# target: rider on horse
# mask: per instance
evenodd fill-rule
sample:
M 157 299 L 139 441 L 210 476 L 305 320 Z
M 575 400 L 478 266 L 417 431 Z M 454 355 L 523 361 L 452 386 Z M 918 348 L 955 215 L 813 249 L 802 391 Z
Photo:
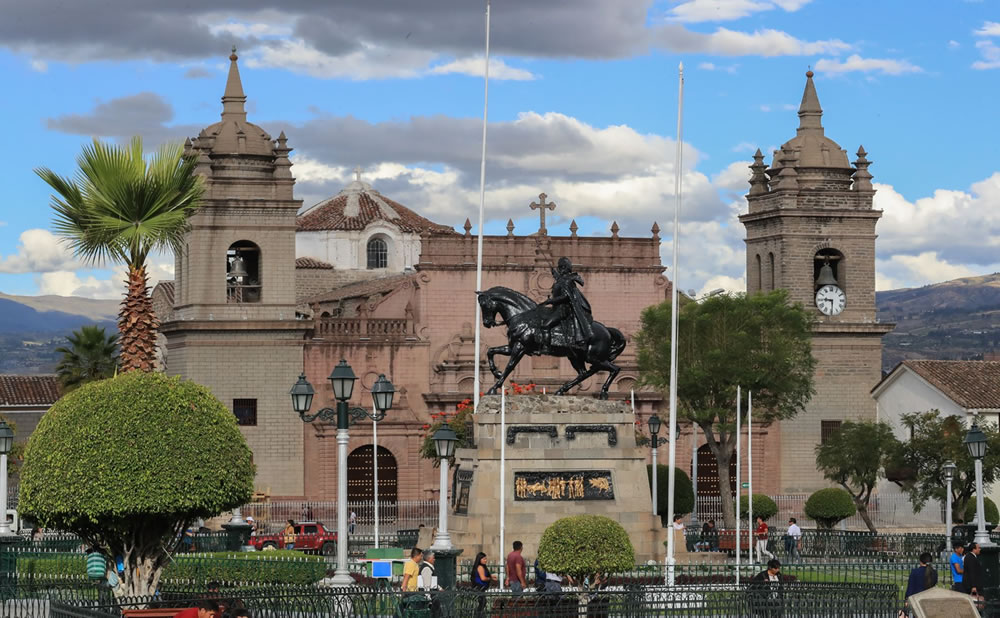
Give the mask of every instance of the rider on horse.
M 571 261 L 564 256 L 558 260 L 557 269 L 552 272 L 555 280 L 552 286 L 550 297 L 538 306 L 552 306 L 553 310 L 542 326 L 547 334 L 551 333 L 554 326 L 561 324 L 569 342 L 575 346 L 586 346 L 593 334 L 592 325 L 593 319 L 591 306 L 577 286 L 583 286 L 584 282 L 581 276 L 573 271 Z

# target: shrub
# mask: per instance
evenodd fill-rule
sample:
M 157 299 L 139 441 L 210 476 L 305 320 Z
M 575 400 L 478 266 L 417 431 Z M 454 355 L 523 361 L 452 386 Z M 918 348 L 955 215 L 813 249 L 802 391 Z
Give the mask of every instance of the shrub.
M 693 512 L 694 500 L 693 486 L 690 479 L 684 470 L 675 468 L 675 496 L 674 511 L 676 515 L 685 515 Z M 664 525 L 668 525 L 668 501 L 669 467 L 658 463 L 657 472 L 657 482 L 658 486 L 657 497 L 657 511 Z M 647 464 L 647 475 L 650 488 L 652 488 L 652 464 Z
M 633 547 L 625 530 L 620 524 L 609 518 L 596 515 L 578 515 L 564 518 L 556 521 L 544 531 L 539 544 L 538 553 L 539 564 L 544 571 L 573 576 L 580 583 L 586 576 L 626 571 L 634 567 L 635 556 Z
M 839 488 L 828 488 L 819 490 L 810 495 L 805 504 L 804 511 L 807 516 L 816 521 L 820 528 L 831 529 L 838 523 L 856 513 L 856 506 L 849 493 Z
M 778 513 L 778 506 L 769 496 L 761 494 L 753 494 L 752 498 L 753 514 L 753 518 L 761 517 L 766 521 Z M 749 515 L 749 501 L 741 498 L 740 507 L 740 517 L 745 520 Z
M 987 523 L 996 524 L 1000 521 L 1000 513 L 995 503 L 989 497 L 984 497 L 984 504 L 985 516 Z M 967 503 L 964 513 L 964 521 L 968 523 L 975 521 L 976 515 L 976 496 L 974 493 Z
M 179 534 L 193 519 L 210 517 L 249 501 L 253 489 L 254 471 L 250 451 L 231 412 L 203 386 L 164 374 L 136 371 L 88 384 L 62 397 L 42 418 L 26 447 L 20 485 L 20 508 L 43 526 L 74 532 L 88 545 L 95 546 L 107 556 L 127 555 L 128 563 L 117 594 L 133 596 L 152 594 Z

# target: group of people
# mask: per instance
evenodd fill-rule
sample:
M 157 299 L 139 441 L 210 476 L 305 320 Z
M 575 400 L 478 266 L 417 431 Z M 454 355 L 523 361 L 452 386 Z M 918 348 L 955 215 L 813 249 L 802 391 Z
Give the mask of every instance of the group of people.
M 980 551 L 979 543 L 973 542 L 965 545 L 960 541 L 955 541 L 953 545 L 953 551 L 949 558 L 949 562 L 952 578 L 952 590 L 968 594 L 981 601 L 984 595 L 984 569 L 979 559 Z M 910 596 L 910 587 L 914 585 L 915 572 L 922 568 L 932 570 L 933 568 L 930 564 L 930 554 L 926 553 L 920 557 L 921 565 L 911 572 L 907 595 Z M 937 578 L 935 574 L 934 581 L 935 586 Z M 921 592 L 924 588 L 915 592 Z M 927 558 L 926 563 L 923 558 Z
M 756 526 L 753 532 L 755 541 L 753 545 L 757 557 L 757 561 L 764 565 L 766 557 L 770 561 L 776 557 L 769 549 L 770 535 L 769 528 L 764 518 L 757 516 L 756 521 Z M 703 524 L 699 538 L 693 545 L 694 549 L 699 552 L 719 550 L 719 532 L 713 518 Z M 787 531 L 784 537 L 784 549 L 787 556 L 791 559 L 798 559 L 802 536 L 802 530 L 797 524 L 796 518 L 790 517 L 788 523 Z M 685 530 L 681 516 L 676 516 L 674 522 L 674 530 Z

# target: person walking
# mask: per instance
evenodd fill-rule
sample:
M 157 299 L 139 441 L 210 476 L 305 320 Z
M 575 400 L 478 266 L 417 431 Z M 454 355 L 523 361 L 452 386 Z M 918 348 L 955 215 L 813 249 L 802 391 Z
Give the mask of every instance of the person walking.
M 489 569 L 486 563 L 487 555 L 483 552 L 478 552 L 473 563 L 473 571 L 471 577 L 471 581 L 476 591 L 480 593 L 477 603 L 476 618 L 481 618 L 485 615 L 486 596 L 485 594 L 491 584 L 497 580 L 497 576 L 490 573 Z
M 423 553 L 423 561 L 420 566 L 419 575 L 419 589 L 428 593 L 429 606 L 431 618 L 438 618 L 441 614 L 440 599 L 436 593 L 442 589 L 438 583 L 436 572 L 434 567 L 435 559 L 435 553 L 429 550 Z
M 293 519 L 288 519 L 285 527 L 282 532 L 282 538 L 284 546 L 284 549 L 294 549 L 296 540 L 296 533 Z
M 417 547 L 412 547 L 410 554 L 410 559 L 404 563 L 403 578 L 400 589 L 404 592 L 415 592 L 418 587 L 418 580 L 423 554 L 422 550 Z
M 904 612 L 909 610 L 909 597 L 913 595 L 935 587 L 938 581 L 938 574 L 931 564 L 932 558 L 930 552 L 923 552 L 919 558 L 919 565 L 911 570 L 904 599 L 907 609 L 900 612 L 900 616 L 909 615 Z
M 508 588 L 515 594 L 522 594 L 526 587 L 526 570 L 525 563 L 522 553 L 523 545 L 521 541 L 514 541 L 512 545 L 513 551 L 506 557 L 505 566 L 505 577 L 504 586 Z
M 964 571 L 964 544 L 960 541 L 953 541 L 953 552 L 949 558 L 949 562 L 952 578 L 952 584 L 951 589 L 955 591 L 965 593 L 966 590 L 963 579 Z
M 356 525 L 357 517 L 356 513 L 352 510 L 349 515 L 349 534 L 354 534 Z
M 789 520 L 789 524 L 785 539 L 785 552 L 789 559 L 799 559 L 799 545 L 802 536 L 802 532 L 800 528 L 797 524 L 796 518 L 792 517 Z
M 980 561 L 979 556 L 981 549 L 978 543 L 972 542 L 968 547 L 965 553 L 964 564 L 963 581 L 967 593 L 973 597 L 977 602 L 977 607 L 984 598 L 984 593 L 985 581 L 983 567 Z
M 772 560 L 776 557 L 767 549 L 767 545 L 769 537 L 768 526 L 762 517 L 759 516 L 756 518 L 757 524 L 755 531 L 757 558 L 759 562 L 764 563 L 764 555 L 768 556 L 769 560 Z

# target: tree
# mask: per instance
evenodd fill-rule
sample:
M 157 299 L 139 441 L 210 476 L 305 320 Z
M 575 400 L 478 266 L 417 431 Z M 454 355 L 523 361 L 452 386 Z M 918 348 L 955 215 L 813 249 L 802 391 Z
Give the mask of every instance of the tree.
M 93 325 L 82 327 L 67 337 L 70 347 L 59 347 L 55 351 L 63 355 L 57 366 L 56 371 L 63 392 L 69 392 L 86 383 L 112 377 L 117 369 L 117 334 L 108 335 L 103 327 Z
M 753 494 L 752 498 L 753 514 L 754 518 L 760 517 L 766 521 L 778 513 L 778 506 L 769 496 L 762 494 Z M 745 519 L 749 517 L 749 501 L 745 497 L 741 499 L 740 510 L 740 515 L 741 519 Z
M 984 497 L 984 503 L 985 519 L 987 523 L 996 525 L 1000 519 L 1000 512 L 994 502 L 989 497 Z M 968 502 L 964 511 L 964 517 L 963 521 L 970 523 L 976 521 L 976 498 L 974 494 Z
M 28 442 L 21 472 L 20 509 L 43 526 L 74 532 L 108 557 L 123 556 L 125 572 L 115 592 L 118 596 L 151 596 L 157 589 L 161 570 L 168 562 L 185 529 L 197 518 L 208 518 L 247 502 L 253 492 L 254 470 L 250 451 L 231 412 L 203 386 L 163 374 L 137 371 L 85 385 L 59 399 L 43 417 Z
M 694 503 L 693 485 L 687 473 L 680 469 L 675 469 L 675 486 L 674 515 L 685 515 L 693 511 Z M 664 526 L 671 523 L 667 520 L 668 510 L 669 466 L 662 464 L 657 464 L 657 512 Z M 650 488 L 652 490 L 652 464 L 647 464 L 647 475 Z
M 813 373 L 815 362 L 811 354 L 811 316 L 799 303 L 790 304 L 786 290 L 779 290 L 765 294 L 712 296 L 700 302 L 683 305 L 679 313 L 678 380 L 678 415 L 699 425 L 717 461 L 719 486 L 722 496 L 733 496 L 728 473 L 738 437 L 735 432 L 737 387 L 743 387 L 743 413 L 747 412 L 746 392 L 753 392 L 753 423 L 763 425 L 789 418 L 801 411 L 813 394 Z M 670 363 L 671 305 L 666 303 L 646 308 L 642 314 L 642 328 L 636 336 L 640 374 L 643 383 L 665 391 L 669 385 Z M 726 528 L 735 526 L 734 506 L 732 500 L 722 499 L 722 510 Z
M 823 473 L 825 478 L 838 484 L 852 496 L 858 513 L 872 533 L 878 533 L 869 515 L 867 508 L 874 490 L 899 448 L 899 444 L 890 425 L 883 422 L 865 421 L 844 421 L 839 429 L 823 443 L 815 447 L 817 469 Z
M 807 516 L 817 522 L 821 529 L 831 530 L 838 522 L 854 515 L 857 511 L 853 498 L 847 491 L 839 488 L 829 488 L 819 490 L 810 495 L 804 506 L 804 511 Z
M 942 472 L 943 465 L 950 460 L 957 468 L 952 484 L 952 493 L 950 500 L 954 521 L 963 521 L 966 505 L 975 493 L 975 471 L 974 461 L 963 442 L 967 431 L 966 423 L 960 417 L 953 415 L 944 416 L 937 410 L 902 415 L 902 424 L 912 437 L 904 441 L 893 460 L 893 467 L 907 471 L 904 478 L 893 479 L 908 495 L 915 510 L 920 511 L 928 500 L 945 501 L 946 484 Z M 983 487 L 988 487 L 997 480 L 1000 469 L 1000 434 L 996 425 L 980 418 L 976 421 L 987 438 L 987 447 L 983 465 Z
M 134 137 L 127 146 L 107 144 L 95 139 L 92 145 L 85 146 L 77 161 L 79 168 L 74 178 L 62 177 L 47 168 L 36 169 L 36 173 L 57 193 L 52 196 L 55 232 L 67 242 L 75 255 L 94 265 L 117 261 L 128 267 L 127 291 L 119 313 L 121 369 L 152 371 L 156 357 L 156 336 L 159 323 L 154 313 L 148 287 L 146 262 L 150 252 L 162 250 L 182 251 L 189 216 L 199 205 L 203 190 L 202 178 L 194 173 L 196 159 L 183 156 L 182 146 L 175 144 L 164 145 L 147 161 L 144 155 L 141 137 Z
M 634 550 L 627 533 L 619 523 L 607 517 L 595 515 L 579 515 L 559 519 L 543 531 L 538 550 L 539 565 L 544 571 L 569 575 L 581 583 L 588 576 L 593 583 L 595 575 L 626 571 L 634 567 Z

